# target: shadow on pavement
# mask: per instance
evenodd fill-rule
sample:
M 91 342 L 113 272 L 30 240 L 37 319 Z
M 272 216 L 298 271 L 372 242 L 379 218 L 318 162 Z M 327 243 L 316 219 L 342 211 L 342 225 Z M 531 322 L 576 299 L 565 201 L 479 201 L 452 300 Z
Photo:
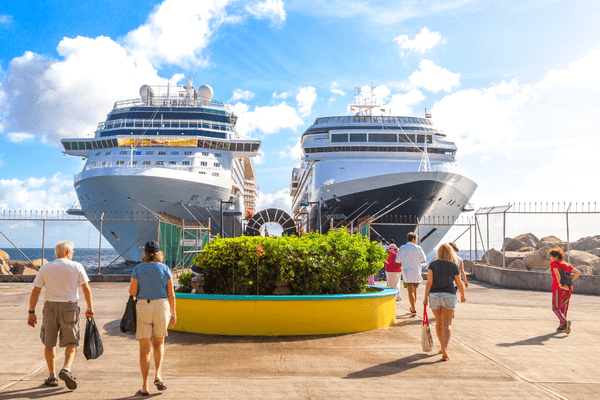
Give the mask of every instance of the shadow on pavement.
M 527 339 L 511 343 L 501 343 L 496 346 L 503 347 L 521 346 L 538 345 L 542 345 L 551 338 L 562 339 L 566 338 L 568 336 L 557 336 L 562 333 L 555 332 L 548 334 Z
M 215 335 L 191 333 L 170 330 L 166 341 L 170 344 L 193 345 L 229 344 L 232 343 L 284 343 L 310 341 L 346 336 L 352 334 L 313 335 L 301 336 L 237 336 Z
M 33 388 L 8 391 L 3 391 L 0 397 L 4 400 L 13 399 L 40 399 L 57 396 L 61 396 L 66 394 L 70 392 L 68 389 L 59 387 L 51 388 L 47 387 L 43 385 L 38 386 Z
M 404 358 L 370 367 L 363 370 L 351 373 L 342 379 L 358 379 L 373 378 L 394 375 L 422 366 L 431 364 L 431 362 L 419 362 L 419 361 L 428 359 L 437 354 L 425 354 L 421 353 L 419 354 L 415 354 Z M 440 358 L 439 362 L 442 362 Z

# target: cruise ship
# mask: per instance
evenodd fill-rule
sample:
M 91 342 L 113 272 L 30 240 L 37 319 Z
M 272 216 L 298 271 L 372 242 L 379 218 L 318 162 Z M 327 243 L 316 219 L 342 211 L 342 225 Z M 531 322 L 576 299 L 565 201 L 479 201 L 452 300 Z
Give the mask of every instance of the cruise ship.
M 241 216 L 231 217 L 222 225 L 220 210 L 224 206 L 236 205 L 236 215 L 245 216 L 246 211 L 253 213 L 258 192 L 252 158 L 258 154 L 261 141 L 240 137 L 235 128 L 237 117 L 226 104 L 213 100 L 213 89 L 206 84 L 195 89 L 191 78 L 184 86 L 141 86 L 138 99 L 117 101 L 105 120 L 99 124 L 93 138 L 62 139 L 63 153 L 85 159 L 83 170 L 74 176 L 74 185 L 81 208 L 72 211 L 95 217 L 91 222 L 100 230 L 99 218 L 102 213 L 134 218 L 141 213 L 199 222 L 207 226 L 209 221 L 214 234 L 221 232 L 225 236 L 241 232 Z M 111 221 L 107 218 L 103 223 L 101 232 L 111 245 L 128 262 L 140 262 L 145 241 L 157 238 L 156 222 L 134 221 Z
M 392 238 L 398 246 L 406 243 L 406 234 L 411 231 L 418 232 L 421 246 L 428 255 L 449 231 L 452 223 L 468 207 L 468 202 L 477 186 L 473 181 L 454 172 L 457 146 L 447 139 L 445 134 L 434 126 L 428 113 L 425 118 L 397 116 L 376 116 L 371 112 L 379 106 L 373 102 L 357 103 L 351 105 L 354 115 L 318 118 L 301 136 L 302 153 L 301 166 L 293 169 L 291 180 L 292 215 L 301 225 L 304 230 L 326 232 L 333 227 L 344 226 L 355 229 L 360 226 L 369 227 L 371 239 L 380 236 L 389 242 Z

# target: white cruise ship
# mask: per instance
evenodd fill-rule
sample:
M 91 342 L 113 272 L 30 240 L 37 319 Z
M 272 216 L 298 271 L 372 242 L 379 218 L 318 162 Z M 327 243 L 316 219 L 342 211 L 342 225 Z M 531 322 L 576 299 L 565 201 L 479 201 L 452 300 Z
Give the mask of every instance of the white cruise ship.
M 421 245 L 428 255 L 437 245 L 452 226 L 435 223 L 427 226 L 423 221 L 454 221 L 466 207 L 477 186 L 473 181 L 454 172 L 457 146 L 446 139 L 446 135 L 434 127 L 430 118 L 387 116 L 373 116 L 372 111 L 377 105 L 364 103 L 350 106 L 357 115 L 319 118 L 302 135 L 301 144 L 303 152 L 300 168 L 294 168 L 291 181 L 292 211 L 293 217 L 301 222 L 303 228 L 325 233 L 333 226 L 356 227 L 360 224 L 372 224 L 371 239 L 379 235 L 400 245 L 406 243 L 406 234 L 411 231 L 419 232 Z M 395 221 L 399 223 L 377 224 L 383 221 Z
M 254 211 L 258 189 L 255 182 L 255 172 L 251 157 L 256 156 L 261 144 L 259 140 L 246 139 L 237 134 L 235 128 L 237 118 L 226 104 L 213 100 L 213 89 L 206 85 L 194 89 L 191 78 L 185 86 L 141 86 L 139 99 L 116 102 L 105 121 L 100 123 L 93 138 L 63 139 L 64 153 L 86 159 L 84 169 L 74 177 L 74 185 L 81 207 L 80 212 L 100 218 L 101 213 L 134 217 L 142 213 L 153 213 L 205 223 L 210 219 L 213 233 L 217 233 L 222 229 L 225 236 L 230 236 L 234 228 L 240 234 L 241 220 L 238 216 L 236 223 L 229 223 L 228 217 L 222 227 L 220 215 L 221 201 L 233 201 L 238 211 Z M 156 222 L 133 221 L 129 222 L 105 220 L 102 227 L 102 234 L 127 262 L 138 262 L 141 257 L 144 243 L 157 237 Z M 100 221 L 91 222 L 100 230 Z

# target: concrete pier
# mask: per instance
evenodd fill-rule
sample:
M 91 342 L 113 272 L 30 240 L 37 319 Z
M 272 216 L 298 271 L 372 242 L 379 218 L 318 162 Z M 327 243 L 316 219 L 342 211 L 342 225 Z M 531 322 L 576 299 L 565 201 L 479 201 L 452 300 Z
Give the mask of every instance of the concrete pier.
M 558 320 L 551 311 L 551 293 L 504 289 L 473 281 L 466 292 L 467 302 L 458 305 L 449 352 L 452 360 L 444 363 L 438 353 L 439 345 L 434 333 L 434 352 L 424 354 L 420 347 L 420 329 L 424 285 L 419 286 L 418 318 L 409 317 L 407 292 L 402 288 L 403 299 L 396 307 L 397 323 L 386 329 L 342 335 L 291 337 L 230 337 L 172 332 L 166 340 L 163 380 L 169 389 L 160 393 L 151 384 L 151 395 L 166 399 L 445 399 L 600 399 L 600 389 L 598 332 L 600 328 L 600 297 L 574 294 L 571 300 L 569 319 L 573 321 L 571 334 L 557 333 Z M 71 392 L 61 380 L 58 388 L 49 388 L 42 385 L 47 373 L 38 326 L 34 329 L 26 325 L 31 283 L 3 282 L 0 286 L 0 399 L 130 399 L 141 386 L 137 340 L 119 332 L 119 323 L 127 298 L 128 283 L 91 282 L 97 320 L 106 351 L 99 359 L 86 361 L 80 348 L 72 369 L 79 387 Z M 58 348 L 57 370 L 63 365 L 63 350 Z M 41 300 L 36 309 L 41 320 Z

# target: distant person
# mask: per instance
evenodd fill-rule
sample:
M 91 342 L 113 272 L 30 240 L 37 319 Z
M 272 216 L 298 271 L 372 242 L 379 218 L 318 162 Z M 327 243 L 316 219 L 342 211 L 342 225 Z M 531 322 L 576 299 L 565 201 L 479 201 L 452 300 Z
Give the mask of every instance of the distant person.
M 469 284 L 468 283 L 466 275 L 464 268 L 464 264 L 462 258 L 458 255 L 459 249 L 457 245 L 453 242 L 449 242 L 448 245 L 453 249 L 457 262 L 464 285 L 465 288 L 468 288 Z
M 79 297 L 78 289 L 80 286 L 87 305 L 85 315 L 87 319 L 94 315 L 91 290 L 88 283 L 89 279 L 82 265 L 76 262 L 72 261 L 74 244 L 67 241 L 62 241 L 55 246 L 55 252 L 57 259 L 42 266 L 35 277 L 30 298 L 28 325 L 34 328 L 37 322 L 35 310 L 42 288 L 45 288 L 44 305 L 42 312 L 43 319 L 40 337 L 45 347 L 44 353 L 49 373 L 49 377 L 44 382 L 45 386 L 54 387 L 58 386 L 55 365 L 57 339 L 60 347 L 65 347 L 64 365 L 57 376 L 65 382 L 66 386 L 72 390 L 77 388 L 76 379 L 71 371 L 71 366 L 80 342 L 79 311 L 78 301 Z
M 560 270 L 563 269 L 572 276 L 572 281 L 576 280 L 579 276 L 581 272 L 567 263 L 563 262 L 564 252 L 561 248 L 553 248 L 547 253 L 550 257 L 551 261 L 550 265 L 551 267 L 553 283 L 551 288 L 552 294 L 552 310 L 558 318 L 560 323 L 557 332 L 563 332 L 570 335 L 571 329 L 571 321 L 566 320 L 572 291 L 572 286 L 566 286 L 561 281 Z
M 425 294 L 424 305 L 429 305 L 435 317 L 436 327 L 436 333 L 441 346 L 442 360 L 447 361 L 450 359 L 447 351 L 450 338 L 451 338 L 451 324 L 457 304 L 455 282 L 461 294 L 461 303 L 466 301 L 464 290 L 460 277 L 460 273 L 452 247 L 447 244 L 443 244 L 438 248 L 437 255 L 437 259 L 429 263 L 428 278 Z
M 385 263 L 385 270 L 387 279 L 386 283 L 388 288 L 392 288 L 398 290 L 398 294 L 396 296 L 396 301 L 401 301 L 402 297 L 400 293 L 400 281 L 402 270 L 402 268 L 400 264 L 396 262 L 397 251 L 397 247 L 393 243 L 387 246 L 388 253 L 388 257 Z
M 168 334 L 168 327 L 176 325 L 176 308 L 172 274 L 168 266 L 162 263 L 164 257 L 156 241 L 151 241 L 146 243 L 142 262 L 134 267 L 129 288 L 129 294 L 138 298 L 136 310 L 137 314 L 136 337 L 139 341 L 140 353 L 140 366 L 143 380 L 142 387 L 135 395 L 149 396 L 149 383 L 148 379 L 150 366 L 150 355 L 152 348 L 154 352 L 155 374 L 154 385 L 160 390 L 166 390 L 167 387 L 162 380 L 161 369 L 164 356 L 164 339 Z
M 402 275 L 405 287 L 407 288 L 410 305 L 410 312 L 412 317 L 416 316 L 415 304 L 417 299 L 417 290 L 419 283 L 423 280 L 421 275 L 422 271 L 422 265 L 426 260 L 426 256 L 421 247 L 416 244 L 418 236 L 413 232 L 409 232 L 407 235 L 407 243 L 399 248 L 397 254 L 396 261 L 402 265 Z

